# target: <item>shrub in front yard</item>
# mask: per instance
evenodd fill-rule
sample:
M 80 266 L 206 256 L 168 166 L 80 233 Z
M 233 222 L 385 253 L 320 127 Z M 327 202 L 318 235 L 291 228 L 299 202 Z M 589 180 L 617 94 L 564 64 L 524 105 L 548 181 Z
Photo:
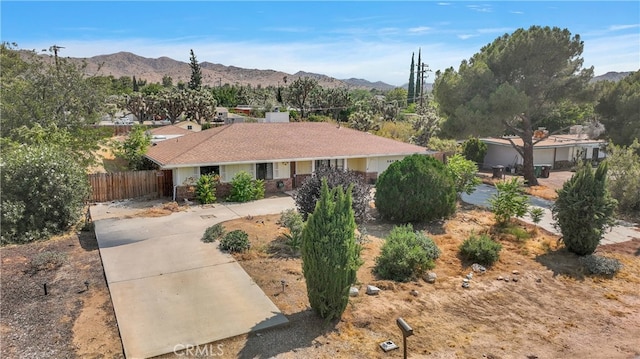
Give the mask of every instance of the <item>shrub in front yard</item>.
M 289 230 L 289 232 L 283 234 L 287 240 L 287 244 L 292 250 L 297 251 L 300 249 L 302 242 L 302 234 L 304 227 L 304 222 L 300 213 L 293 209 L 288 209 L 281 213 L 280 224 Z
M 43 270 L 52 270 L 60 267 L 67 262 L 67 255 L 64 253 L 56 251 L 44 251 L 35 255 L 30 262 L 31 271 L 35 272 Z
M 215 175 L 201 175 L 197 182 L 195 190 L 196 198 L 201 204 L 208 204 L 216 202 L 216 188 L 218 181 L 219 176 Z
M 250 247 L 250 243 L 248 238 L 248 234 L 242 230 L 234 230 L 227 233 L 220 241 L 220 249 L 231 252 L 242 252 L 248 250 Z
M 622 268 L 622 264 L 617 259 L 613 258 L 609 258 L 596 255 L 589 255 L 578 258 L 580 262 L 583 266 L 590 274 L 606 276 L 613 276 Z
M 228 200 L 234 202 L 246 202 L 263 198 L 265 193 L 264 180 L 255 180 L 248 172 L 241 171 L 234 176 L 231 182 L 231 191 Z
M 206 243 L 210 243 L 220 238 L 225 234 L 225 230 L 223 225 L 220 223 L 214 225 L 207 228 L 202 238 L 202 241 Z
M 489 200 L 491 210 L 494 214 L 496 219 L 497 225 L 502 226 L 506 225 L 511 219 L 513 217 L 522 217 L 526 214 L 529 207 L 527 196 L 523 193 L 522 184 L 517 178 L 514 178 L 509 181 L 499 182 L 495 184 L 497 191 Z
M 420 276 L 426 271 L 435 267 L 434 261 L 439 257 L 441 252 L 432 239 L 426 236 L 421 231 L 414 231 L 411 225 L 397 226 L 393 228 L 382 247 L 380 256 L 376 258 L 375 273 L 382 278 L 397 281 L 404 282 Z
M 459 249 L 462 256 L 470 261 L 489 266 L 496 262 L 499 258 L 499 253 L 503 246 L 491 239 L 488 235 L 484 234 L 477 236 L 472 234 L 470 237 L 463 242 Z

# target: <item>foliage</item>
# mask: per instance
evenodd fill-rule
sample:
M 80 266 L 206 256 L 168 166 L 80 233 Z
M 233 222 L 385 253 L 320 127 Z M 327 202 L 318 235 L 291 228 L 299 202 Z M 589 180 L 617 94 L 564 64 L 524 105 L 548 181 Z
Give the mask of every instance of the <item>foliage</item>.
M 599 244 L 606 230 L 615 224 L 614 212 L 617 202 L 610 195 L 607 189 L 606 179 L 608 166 L 606 161 L 599 165 L 595 172 L 590 165 L 581 166 L 571 178 L 563 184 L 562 188 L 557 191 L 558 197 L 552 209 L 553 217 L 556 221 L 556 226 L 561 230 L 564 243 L 568 250 L 579 255 L 587 255 L 593 253 Z
M 420 146 L 428 147 L 430 140 L 440 129 L 441 118 L 438 116 L 436 108 L 430 101 L 429 104 L 425 106 L 418 105 L 416 108 L 416 117 L 413 123 L 413 128 L 416 132 L 412 138 L 412 142 Z
M 390 138 L 399 141 L 409 143 L 415 132 L 412 124 L 407 121 L 386 121 L 381 124 L 377 130 L 373 131 L 375 135 L 387 138 Z
M 487 234 L 481 234 L 479 237 L 473 234 L 463 242 L 459 249 L 462 256 L 468 260 L 484 265 L 491 265 L 499 259 L 499 253 L 502 248 L 501 244 L 493 240 Z
M 498 226 L 505 225 L 514 217 L 522 217 L 527 213 L 528 207 L 528 197 L 523 193 L 522 184 L 517 178 L 513 178 L 510 180 L 496 183 L 497 193 L 493 195 L 489 200 L 491 209 L 495 216 Z
M 286 96 L 287 102 L 299 110 L 303 119 L 307 117 L 312 97 L 312 93 L 318 89 L 318 82 L 316 79 L 308 77 L 300 77 L 290 84 Z
M 220 223 L 215 224 L 215 225 L 208 227 L 205 231 L 201 240 L 206 243 L 210 243 L 220 238 L 225 234 L 225 230 L 224 226 Z
M 488 149 L 486 143 L 480 140 L 476 137 L 469 137 L 462 145 L 462 153 L 465 158 L 469 160 L 474 162 L 479 165 L 483 163 Z
M 455 154 L 460 151 L 460 147 L 456 141 L 451 139 L 442 139 L 438 137 L 432 137 L 429 142 L 428 147 L 432 150 L 443 152 L 449 154 Z
M 464 193 L 469 194 L 473 193 L 481 181 L 476 175 L 478 170 L 476 163 L 470 160 L 466 159 L 460 154 L 457 154 L 448 158 L 446 165 L 454 177 L 455 189 L 458 194 Z
M 294 197 L 296 207 L 304 220 L 315 210 L 316 204 L 321 194 L 322 181 L 326 179 L 329 188 L 342 187 L 343 190 L 347 190 L 351 186 L 351 200 L 355 218 L 358 223 L 362 223 L 368 221 L 368 213 L 369 203 L 371 199 L 371 189 L 370 185 L 366 184 L 363 177 L 359 174 L 353 171 L 347 171 L 333 167 L 329 167 L 323 166 L 316 169 L 314 173 L 304 181 L 304 182 L 298 189 Z
M 36 272 L 46 270 L 51 270 L 56 269 L 68 262 L 68 259 L 66 253 L 55 251 L 46 250 L 48 251 L 38 252 L 31 260 L 29 264 L 32 272 Z
M 201 175 L 196 184 L 195 192 L 196 198 L 201 204 L 208 204 L 216 202 L 216 188 L 219 181 L 219 177 L 214 174 L 209 175 Z
M 280 221 L 281 225 L 288 229 L 290 232 L 283 234 L 287 240 L 287 244 L 291 249 L 295 251 L 299 250 L 302 244 L 302 235 L 304 227 L 304 222 L 301 214 L 293 209 L 287 209 L 281 213 Z
M 207 120 L 213 118 L 215 115 L 216 101 L 211 92 L 204 90 L 190 90 L 185 90 L 184 97 L 185 118 L 201 125 Z
M 544 215 L 544 211 L 542 208 L 538 207 L 530 207 L 529 211 L 529 215 L 534 224 L 538 224 L 542 219 Z
M 410 73 L 408 86 L 407 101 L 410 104 L 415 102 L 415 66 L 414 53 L 412 53 L 412 56 L 410 68 Z
M 72 155 L 59 147 L 50 145 L 22 146 L 11 149 L 4 149 L 1 161 L 1 202 L 2 206 L 1 229 L 1 244 L 24 243 L 46 238 L 52 235 L 64 233 L 77 223 L 82 216 L 81 211 L 89 194 L 89 185 L 84 170 Z
M 379 122 L 375 115 L 373 111 L 367 109 L 361 108 L 351 113 L 348 118 L 350 128 L 364 132 L 375 131 L 379 130 L 380 127 Z
M 583 267 L 591 274 L 610 277 L 614 275 L 621 269 L 622 269 L 622 265 L 619 260 L 596 255 L 587 255 L 579 258 L 579 260 Z
M 426 236 L 421 231 L 414 231 L 412 226 L 410 224 L 402 226 L 395 226 L 387 237 L 381 249 L 381 253 L 376 259 L 376 264 L 373 271 L 382 278 L 397 281 L 404 282 L 418 277 L 428 270 L 435 267 L 434 261 L 439 257 L 441 253 L 439 249 L 432 239 Z
M 329 321 L 340 317 L 346 308 L 348 302 L 350 286 L 355 282 L 357 270 L 362 263 L 359 256 L 361 248 L 356 244 L 355 233 L 356 226 L 351 203 L 351 187 L 344 191 L 341 186 L 329 190 L 327 180 L 323 180 L 320 197 L 317 203 L 315 211 L 308 217 L 307 223 L 303 230 L 302 251 L 302 267 L 307 286 L 308 297 L 311 308 L 321 317 Z
M 601 122 L 607 127 L 607 134 L 612 141 L 617 145 L 626 146 L 631 145 L 635 139 L 640 138 L 640 121 L 638 117 L 638 103 L 640 103 L 640 69 L 627 76 L 608 88 L 601 97 L 598 102 L 595 109 L 597 113 L 601 115 Z
M 443 73 L 438 72 L 434 87 L 435 97 L 446 120 L 442 129 L 446 135 L 456 138 L 463 136 L 501 136 L 505 134 L 518 135 L 524 145 L 511 144 L 523 158 L 523 174 L 528 185 L 537 185 L 533 164 L 533 132 L 562 101 L 569 100 L 577 103 L 589 101 L 588 82 L 592 78 L 593 68 L 581 69 L 583 62 L 582 57 L 583 43 L 579 35 L 572 36 L 568 29 L 533 26 L 528 29 L 519 29 L 511 34 L 505 34 L 484 47 L 470 59 L 462 62 L 457 72 L 451 67 Z
M 405 89 L 401 87 L 397 87 L 393 89 L 388 91 L 385 95 L 385 101 L 387 102 L 391 102 L 395 101 L 398 105 L 401 108 L 405 108 L 407 105 L 408 91 Z
M 248 234 L 242 230 L 234 230 L 225 234 L 221 240 L 219 245 L 222 250 L 232 252 L 244 252 L 250 248 L 250 243 L 248 238 Z
M 191 75 L 190 80 L 187 87 L 191 90 L 200 90 L 202 85 L 202 74 L 200 66 L 198 62 L 194 53 L 193 49 L 190 50 L 190 61 Z
M 144 157 L 148 148 L 151 144 L 151 137 L 144 126 L 136 124 L 132 128 L 127 137 L 123 142 L 115 141 L 113 143 L 113 151 L 115 155 L 128 161 L 129 167 L 132 170 L 140 170 L 145 168 Z
M 629 147 L 622 147 L 610 144 L 607 149 L 608 177 L 607 181 L 608 189 L 612 197 L 618 201 L 618 212 L 636 216 L 640 215 L 640 155 L 640 142 L 636 139 Z
M 392 221 L 404 223 L 429 221 L 446 217 L 454 213 L 456 208 L 456 191 L 453 177 L 444 164 L 429 156 L 414 154 L 391 164 L 379 177 L 376 184 L 375 203 L 381 217 Z
M 255 179 L 248 173 L 244 171 L 239 172 L 232 178 L 230 195 L 228 200 L 234 202 L 246 202 L 259 199 L 264 198 L 264 181 Z

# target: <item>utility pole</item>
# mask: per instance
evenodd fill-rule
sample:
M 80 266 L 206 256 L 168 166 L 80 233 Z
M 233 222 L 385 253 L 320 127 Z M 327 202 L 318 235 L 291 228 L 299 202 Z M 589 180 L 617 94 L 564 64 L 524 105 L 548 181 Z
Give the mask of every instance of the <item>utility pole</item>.
M 421 83 L 420 90 L 420 106 L 423 106 L 424 80 L 429 76 L 425 74 L 428 72 L 431 72 L 427 64 L 423 63 L 417 65 L 418 71 L 418 76 L 420 76 L 420 85 Z
M 58 53 L 58 52 L 60 49 L 64 49 L 64 47 L 54 45 L 50 47 L 50 51 L 53 51 L 54 53 L 54 57 L 56 68 L 56 69 L 59 73 Z

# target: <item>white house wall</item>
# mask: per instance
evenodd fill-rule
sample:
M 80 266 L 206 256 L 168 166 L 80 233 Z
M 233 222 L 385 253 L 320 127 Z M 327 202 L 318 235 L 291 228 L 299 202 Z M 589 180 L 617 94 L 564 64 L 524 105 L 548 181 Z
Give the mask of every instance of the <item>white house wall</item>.
M 189 178 L 195 179 L 199 178 L 200 174 L 199 171 L 199 167 L 189 167 L 187 168 L 182 168 L 174 169 L 173 174 L 173 184 L 179 186 L 185 184 Z
M 512 166 L 518 164 L 522 164 L 522 158 L 513 147 L 509 146 L 501 146 L 493 144 L 487 144 L 487 153 L 485 157 L 483 167 L 488 168 L 498 165 L 508 166 Z
M 366 172 L 377 172 L 379 175 L 383 172 L 394 162 L 403 160 L 407 156 L 382 156 L 384 157 L 367 158 L 367 167 Z
M 537 165 L 549 165 L 553 166 L 554 162 L 554 149 L 552 148 L 536 149 L 534 147 L 534 164 Z

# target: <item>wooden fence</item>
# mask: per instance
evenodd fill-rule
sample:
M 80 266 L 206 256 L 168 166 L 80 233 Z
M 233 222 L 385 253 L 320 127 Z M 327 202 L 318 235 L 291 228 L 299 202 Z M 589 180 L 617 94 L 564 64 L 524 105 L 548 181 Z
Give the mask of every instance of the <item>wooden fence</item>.
M 89 178 L 91 189 L 91 202 L 103 202 L 143 197 L 155 197 L 170 196 L 172 180 L 171 171 L 139 171 L 91 174 Z

